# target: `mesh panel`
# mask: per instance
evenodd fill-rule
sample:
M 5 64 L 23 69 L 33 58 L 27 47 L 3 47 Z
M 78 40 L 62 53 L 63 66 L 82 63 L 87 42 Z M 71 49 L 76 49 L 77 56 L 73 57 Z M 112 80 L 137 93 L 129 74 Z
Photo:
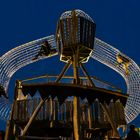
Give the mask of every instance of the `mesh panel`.
M 135 119 L 138 114 L 139 114 L 140 110 L 140 82 L 140 69 L 134 61 L 120 52 L 120 51 L 108 44 L 96 38 L 95 41 L 94 50 L 91 56 L 94 59 L 108 66 L 122 75 L 122 76 L 125 80 L 127 85 L 127 92 L 129 95 L 125 109 L 125 114 L 127 122 L 128 123 Z M 37 61 L 38 60 L 43 59 L 48 57 L 46 57 L 40 58 L 34 61 L 32 59 L 38 52 L 40 48 L 40 44 L 45 40 L 48 40 L 51 45 L 55 46 L 54 36 L 50 36 L 42 39 L 37 40 L 20 46 L 13 49 L 4 55 L 0 58 L 0 82 L 3 87 L 7 90 L 10 78 L 16 71 L 26 65 Z M 10 109 L 10 102 L 2 97 L 1 99 L 0 97 L 0 118 L 3 119 L 7 119 Z M 128 72 L 126 71 L 124 63 L 119 64 L 117 58 L 118 55 L 120 55 L 127 59 L 129 61 Z M 52 55 L 56 55 L 56 52 L 55 54 Z
M 125 55 L 120 52 L 120 51 L 108 44 L 96 38 L 95 40 L 94 49 L 94 50 L 91 56 L 94 59 L 106 65 L 111 68 L 117 72 L 125 79 L 127 87 L 127 92 L 129 95 L 129 97 L 126 104 L 125 111 L 126 118 L 127 122 L 128 123 L 135 119 L 140 112 L 140 91 L 140 69 L 134 61 Z M 122 59 L 122 63 L 119 63 L 118 59 L 117 61 L 117 56 L 120 55 L 121 55 L 123 60 Z M 127 66 L 126 60 L 129 62 L 129 65 Z M 124 57 L 125 59 L 123 59 Z
M 5 91 L 7 91 L 9 83 L 10 80 L 12 76 L 16 71 L 25 66 L 32 63 L 40 60 L 43 59 L 53 56 L 57 54 L 57 52 L 52 52 L 47 56 L 43 57 L 38 57 L 38 58 L 34 60 L 34 58 L 39 52 L 44 41 L 48 41 L 52 48 L 50 49 L 54 50 L 56 48 L 54 35 L 46 37 L 24 44 L 13 49 L 8 52 L 1 57 L 0 58 L 0 85 L 4 87 L 5 89 Z M 7 119 L 8 117 L 11 106 L 11 103 L 6 99 L 2 98 L 0 98 L 0 119 Z

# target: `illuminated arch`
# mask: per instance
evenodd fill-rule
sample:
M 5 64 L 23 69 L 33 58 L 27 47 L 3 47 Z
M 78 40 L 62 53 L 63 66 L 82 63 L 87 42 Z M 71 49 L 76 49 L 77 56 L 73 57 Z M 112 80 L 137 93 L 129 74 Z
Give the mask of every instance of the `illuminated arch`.
M 95 37 L 94 49 L 92 54 L 91 55 L 92 58 L 106 65 L 111 68 L 117 72 L 125 79 L 127 87 L 127 92 L 129 95 L 125 109 L 125 113 L 127 122 L 128 123 L 135 119 L 140 112 L 140 69 L 134 61 L 128 57 L 112 46 L 96 38 Z M 57 55 L 57 51 L 47 56 L 43 57 L 39 57 L 38 59 L 34 60 L 33 59 L 34 56 L 37 55 L 43 42 L 47 40 L 52 47 L 52 48 L 56 48 L 56 45 L 54 35 L 36 40 L 22 45 L 11 50 L 5 54 L 0 58 L 0 83 L 5 89 L 5 91 L 7 91 L 10 79 L 15 72 L 19 69 L 27 65 L 40 60 L 43 59 Z M 11 105 L 8 99 L 4 99 L 4 97 L 0 97 L 0 119 L 7 119 L 9 115 Z
M 54 35 L 52 35 L 33 41 L 30 42 L 14 48 L 6 53 L 1 57 L 0 58 L 0 85 L 4 88 L 7 95 L 8 87 L 9 83 L 12 76 L 16 71 L 23 67 L 27 65 L 46 58 L 51 57 L 58 54 L 57 53 L 57 52 L 50 53 L 48 56 L 42 57 L 38 57 L 38 58 L 34 60 L 34 57 L 37 55 L 41 48 L 42 44 L 46 41 L 50 44 L 52 48 L 51 48 L 52 50 L 55 49 L 56 45 L 55 44 L 55 39 Z M 11 106 L 11 104 L 9 100 L 4 98 L 5 97 L 1 97 L 0 100 L 0 119 L 5 120 L 7 120 L 8 119 Z
M 102 63 L 111 68 L 120 74 L 125 80 L 127 87 L 127 94 L 129 94 L 129 97 L 126 104 L 125 109 L 126 120 L 127 122 L 128 123 L 135 119 L 140 112 L 140 69 L 136 63 L 131 59 L 127 56 L 122 53 L 117 49 L 110 45 L 96 38 L 95 40 L 95 44 L 93 52 L 91 56 L 94 59 Z

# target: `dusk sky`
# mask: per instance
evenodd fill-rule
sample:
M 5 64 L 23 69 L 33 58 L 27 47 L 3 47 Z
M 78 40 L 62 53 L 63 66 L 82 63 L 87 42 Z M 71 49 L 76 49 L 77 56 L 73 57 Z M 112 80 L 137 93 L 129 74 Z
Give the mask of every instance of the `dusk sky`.
M 140 37 L 140 0 L 77 0 L 4 0 L 0 2 L 0 56 L 1 56 L 8 51 L 13 48 L 20 45 L 36 39 L 55 34 L 56 30 L 56 25 L 59 18 L 62 13 L 68 10 L 76 9 L 80 9 L 87 13 L 95 21 L 96 25 L 96 37 L 115 47 L 128 56 L 132 59 L 140 66 L 140 59 L 139 55 L 140 51 L 140 47 L 139 43 Z M 46 74 L 58 74 L 63 66 L 63 62 L 59 62 L 59 57 L 51 58 L 37 62 L 17 71 L 11 80 L 10 84 L 9 91 L 10 100 L 12 100 L 12 96 L 14 92 L 15 79 L 25 79 L 29 77 L 34 76 Z M 114 71 L 100 63 L 90 59 L 88 64 L 86 64 L 86 68 L 90 75 L 93 75 L 101 79 L 117 86 L 123 89 L 123 92 L 126 92 L 126 87 L 124 79 L 118 74 Z M 4 129 L 6 124 L 0 121 L 0 129 Z

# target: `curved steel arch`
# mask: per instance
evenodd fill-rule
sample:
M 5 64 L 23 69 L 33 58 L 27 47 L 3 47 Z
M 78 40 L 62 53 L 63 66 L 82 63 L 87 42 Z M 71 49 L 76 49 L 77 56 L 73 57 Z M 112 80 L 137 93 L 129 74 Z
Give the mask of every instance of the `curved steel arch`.
M 125 80 L 127 87 L 127 94 L 129 94 L 129 95 L 125 108 L 125 114 L 127 123 L 128 123 L 135 119 L 140 112 L 140 69 L 136 63 L 131 59 L 127 56 L 122 53 L 117 49 L 110 45 L 102 41 L 97 38 L 95 38 L 95 43 L 93 52 L 91 56 L 94 59 L 111 68 L 120 74 Z M 129 63 L 129 64 L 127 67 L 127 72 L 126 70 L 123 63 L 121 64 L 119 64 L 117 58 L 119 55 L 126 59 Z
M 111 68 L 117 72 L 125 79 L 127 87 L 127 92 L 129 95 L 125 109 L 125 113 L 127 122 L 128 123 L 135 119 L 136 117 L 140 112 L 140 101 L 139 103 L 140 95 L 140 69 L 134 61 L 128 57 L 112 46 L 96 38 L 95 37 L 95 41 L 93 53 L 91 55 L 92 58 L 106 65 Z M 1 65 L 0 72 L 0 82 L 1 84 L 5 89 L 7 91 L 10 79 L 15 72 L 19 69 L 27 65 L 40 60 L 41 59 L 43 59 L 57 55 L 57 52 L 45 57 L 41 57 L 36 60 L 32 60 L 35 55 L 39 52 L 41 44 L 45 41 L 47 40 L 51 46 L 56 47 L 54 34 L 51 36 L 46 37 L 27 43 L 22 45 L 11 50 L 5 54 L 0 58 L 0 67 Z M 11 103 L 6 99 L 2 98 L 0 98 L 0 119 L 4 119 L 5 120 L 8 118 L 10 110 Z M 120 55 L 130 62 L 128 68 L 129 74 L 127 74 L 123 64 L 117 65 L 119 64 L 117 58 L 118 55 Z
M 33 63 L 42 59 L 43 59 L 57 55 L 57 52 L 47 55 L 49 56 L 42 57 L 38 57 L 38 59 L 34 60 L 32 59 L 38 54 L 39 50 L 40 52 L 41 46 L 44 42 L 45 41 L 49 41 L 47 42 L 51 45 L 52 49 L 56 49 L 55 39 L 54 35 L 50 35 L 52 36 L 49 36 L 36 40 L 30 42 L 14 48 L 6 53 L 1 57 L 0 58 L 0 81 L 1 87 L 2 85 L 7 93 L 9 83 L 12 76 L 16 71 L 25 66 L 29 64 Z M 5 120 L 7 120 L 9 116 L 9 114 L 11 107 L 11 102 L 3 97 L 1 97 L 0 100 L 0 119 Z
M 38 53 L 40 49 L 42 44 L 44 41 L 48 41 L 51 46 L 55 48 L 56 48 L 55 39 L 54 35 L 50 35 L 52 36 L 49 36 L 33 41 L 22 45 L 14 48 L 6 53 L 1 57 L 0 58 L 0 84 L 5 88 L 6 92 L 9 84 L 9 81 L 12 76 L 16 71 L 25 66 L 32 63 L 41 60 L 39 59 L 43 59 L 56 55 L 57 53 L 50 55 L 46 57 L 41 57 L 35 60 L 33 60 L 34 56 Z

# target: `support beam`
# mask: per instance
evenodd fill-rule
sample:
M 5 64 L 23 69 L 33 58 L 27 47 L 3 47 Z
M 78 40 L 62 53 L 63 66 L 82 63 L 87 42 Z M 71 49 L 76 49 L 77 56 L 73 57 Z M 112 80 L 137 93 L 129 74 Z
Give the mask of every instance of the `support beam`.
M 9 140 L 10 138 L 10 134 L 14 133 L 12 132 L 10 131 L 14 128 L 13 124 L 13 120 L 12 122 L 14 113 L 15 105 L 19 92 L 21 91 L 22 86 L 21 85 L 21 81 L 17 80 L 16 83 L 16 85 L 14 95 L 14 99 L 11 110 L 9 120 L 8 120 L 6 129 L 5 140 Z
M 80 128 L 79 113 L 79 97 L 75 96 L 73 98 L 73 123 L 74 137 L 75 140 L 80 140 Z M 73 59 L 73 66 L 74 80 L 74 84 L 78 85 L 79 83 L 79 75 L 78 70 L 79 68 L 78 55 L 74 54 Z
M 68 62 L 64 67 L 60 74 L 56 80 L 55 82 L 58 83 L 61 79 L 66 71 L 67 71 L 71 64 L 71 62 Z
M 95 87 L 95 85 L 88 74 L 82 63 L 80 63 L 80 66 L 83 72 L 88 79 L 89 82 L 91 86 Z
M 21 136 L 24 136 L 26 133 L 31 124 L 37 115 L 40 110 L 46 99 L 41 99 L 40 103 L 39 104 L 33 113 L 27 124 L 22 132 Z
M 114 123 L 108 110 L 107 105 L 105 102 L 103 106 L 100 102 L 100 104 L 106 115 L 109 122 L 110 123 L 113 130 L 113 137 L 116 138 L 120 138 L 119 132 L 118 132 L 116 127 Z
M 92 128 L 92 124 L 91 111 L 91 107 L 89 103 L 88 104 L 88 122 L 90 123 L 88 123 L 90 130 Z

